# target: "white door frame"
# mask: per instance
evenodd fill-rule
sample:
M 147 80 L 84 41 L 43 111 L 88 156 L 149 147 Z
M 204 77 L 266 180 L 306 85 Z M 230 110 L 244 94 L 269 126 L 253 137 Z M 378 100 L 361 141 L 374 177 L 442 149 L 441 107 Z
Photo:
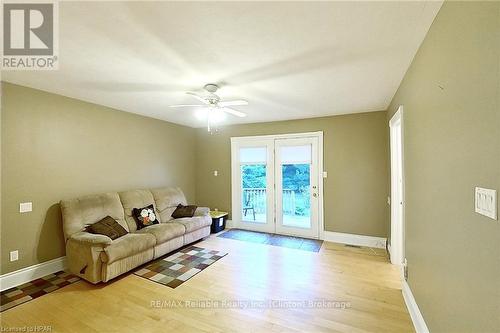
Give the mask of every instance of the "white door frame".
M 324 213 L 323 209 L 324 205 L 323 176 L 323 131 L 318 131 L 316 132 L 294 133 L 289 134 L 269 135 L 253 136 L 231 137 L 231 176 L 232 220 L 232 225 L 237 228 L 242 227 L 239 215 L 241 211 L 241 204 L 240 191 L 238 187 L 240 184 L 240 171 L 235 169 L 233 166 L 237 163 L 239 163 L 239 154 L 237 151 L 238 146 L 245 141 L 245 144 L 256 145 L 260 142 L 267 140 L 313 137 L 318 137 L 318 171 L 318 207 L 318 228 L 319 230 L 317 238 L 322 239 L 324 238 Z M 272 161 L 274 164 L 274 154 L 273 152 Z M 274 192 L 272 197 L 274 201 Z
M 403 114 L 403 106 L 401 105 L 393 116 L 389 121 L 390 133 L 391 179 L 391 198 L 390 202 L 391 216 L 391 244 L 390 251 L 391 263 L 397 265 L 402 265 L 405 255 L 405 236 L 404 232 L 405 226 L 404 215 L 405 217 L 404 182 L 404 137 Z M 401 184 L 399 184 L 398 175 L 401 174 Z

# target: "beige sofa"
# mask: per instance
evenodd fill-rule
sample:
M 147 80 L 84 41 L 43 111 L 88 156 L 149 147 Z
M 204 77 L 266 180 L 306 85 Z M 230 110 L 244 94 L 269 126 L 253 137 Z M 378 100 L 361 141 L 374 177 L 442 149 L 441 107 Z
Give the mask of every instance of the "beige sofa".
M 149 261 L 209 235 L 211 222 L 208 208 L 199 207 L 192 218 L 173 219 L 171 215 L 178 204 L 187 205 L 185 196 L 179 188 L 160 188 L 148 190 L 134 190 L 117 193 L 109 193 L 87 196 L 70 200 L 61 200 L 64 234 L 66 242 L 66 255 L 70 271 L 92 283 L 106 282 Z M 130 233 L 112 241 L 108 236 L 92 234 L 84 231 L 86 226 L 100 220 L 107 216 L 111 216 Z M 138 230 L 131 209 L 145 207 L 153 203 L 160 223 Z

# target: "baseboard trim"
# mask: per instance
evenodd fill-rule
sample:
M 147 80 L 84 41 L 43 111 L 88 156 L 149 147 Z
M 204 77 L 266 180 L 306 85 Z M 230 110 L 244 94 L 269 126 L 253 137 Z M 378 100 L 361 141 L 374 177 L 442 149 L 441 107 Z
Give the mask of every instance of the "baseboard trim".
M 47 275 L 52 273 L 66 269 L 67 266 L 66 261 L 66 257 L 64 256 L 31 266 L 12 272 L 0 275 L 0 292 L 5 290 L 22 284 Z
M 371 247 L 378 248 L 386 248 L 386 244 L 387 238 L 361 235 L 344 233 L 337 232 L 325 231 L 323 233 L 323 240 L 338 243 L 351 245 Z
M 415 329 L 417 333 L 429 333 L 429 330 L 421 313 L 419 309 L 415 299 L 408 284 L 405 280 L 402 280 L 402 294 L 411 318 Z

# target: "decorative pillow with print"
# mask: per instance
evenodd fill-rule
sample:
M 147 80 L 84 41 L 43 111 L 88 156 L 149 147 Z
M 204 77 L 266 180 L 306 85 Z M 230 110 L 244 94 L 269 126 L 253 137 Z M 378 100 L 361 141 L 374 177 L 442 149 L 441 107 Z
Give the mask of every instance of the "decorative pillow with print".
M 155 224 L 159 224 L 158 220 L 156 216 L 155 211 L 153 204 L 150 205 L 142 208 L 135 208 L 132 210 L 132 214 L 135 220 L 137 225 L 137 229 L 139 230 L 145 227 L 150 226 Z

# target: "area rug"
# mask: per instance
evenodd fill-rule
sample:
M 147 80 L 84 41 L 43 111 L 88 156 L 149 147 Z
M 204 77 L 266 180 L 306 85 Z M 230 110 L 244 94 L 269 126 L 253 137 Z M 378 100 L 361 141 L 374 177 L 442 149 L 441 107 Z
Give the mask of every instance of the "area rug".
M 49 293 L 80 280 L 79 277 L 63 271 L 60 271 L 55 273 L 39 278 L 16 287 L 11 288 L 1 292 L 0 312 L 1 312 Z
M 134 272 L 134 274 L 150 280 L 173 288 L 177 287 L 191 278 L 226 255 L 228 253 L 216 251 L 194 246 L 190 246 L 164 258 L 160 258 Z
M 226 238 L 263 244 L 290 248 L 312 252 L 319 252 L 322 245 L 323 241 L 319 240 L 274 234 L 237 229 L 231 229 L 217 236 L 219 237 Z

